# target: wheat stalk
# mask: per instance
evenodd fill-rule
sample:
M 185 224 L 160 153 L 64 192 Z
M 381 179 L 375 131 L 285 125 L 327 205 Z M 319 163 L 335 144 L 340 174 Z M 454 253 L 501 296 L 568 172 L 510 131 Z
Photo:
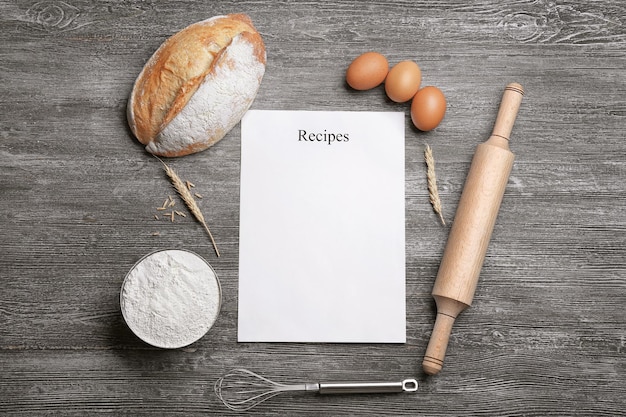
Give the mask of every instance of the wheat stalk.
M 220 254 L 213 236 L 208 226 L 200 209 L 188 188 L 185 184 L 172 168 L 171 168 L 163 161 L 159 158 L 155 156 L 163 165 L 167 175 L 170 179 L 173 186 L 191 213 L 201 224 L 208 234 L 218 258 Z
M 429 195 L 429 199 L 435 213 L 438 214 L 441 221 L 444 226 L 446 224 L 442 214 L 442 209 L 437 187 L 435 169 L 435 163 L 432 150 L 430 146 L 427 144 L 424 152 L 425 160 L 427 167 L 427 180 Z

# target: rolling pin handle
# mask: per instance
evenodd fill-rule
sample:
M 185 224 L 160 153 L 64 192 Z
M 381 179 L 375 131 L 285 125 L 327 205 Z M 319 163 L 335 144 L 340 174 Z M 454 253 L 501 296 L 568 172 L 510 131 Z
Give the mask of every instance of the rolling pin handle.
M 455 319 L 456 318 L 445 314 L 437 313 L 435 324 L 422 365 L 424 371 L 429 375 L 434 375 L 438 373 L 442 370 L 444 359 L 446 352 L 449 339 Z
M 508 142 L 524 93 L 524 91 L 521 85 L 517 83 L 510 83 L 506 86 L 502 97 L 501 102 L 494 126 L 492 135 L 506 139 Z
M 466 304 L 447 297 L 434 296 L 437 306 L 437 314 L 435 323 L 422 364 L 423 370 L 429 375 L 434 375 L 441 371 L 453 325 L 458 315 L 469 306 Z

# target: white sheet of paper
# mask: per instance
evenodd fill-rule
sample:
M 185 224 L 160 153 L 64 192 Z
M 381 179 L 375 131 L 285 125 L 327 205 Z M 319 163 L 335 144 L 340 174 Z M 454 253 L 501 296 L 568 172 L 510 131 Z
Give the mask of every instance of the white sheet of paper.
M 357 343 L 402 343 L 406 342 L 405 275 L 404 112 L 337 112 L 249 110 L 242 121 L 238 341 L 243 342 L 334 342 Z

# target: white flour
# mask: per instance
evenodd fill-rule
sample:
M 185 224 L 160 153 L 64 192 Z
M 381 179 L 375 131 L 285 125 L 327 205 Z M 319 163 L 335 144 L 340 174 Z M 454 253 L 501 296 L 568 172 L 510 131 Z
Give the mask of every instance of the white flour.
M 145 257 L 133 267 L 126 277 L 122 286 L 120 302 L 124 318 L 131 330 L 141 339 L 154 346 L 165 348 L 177 348 L 189 345 L 202 337 L 213 325 L 219 312 L 221 301 L 221 292 L 217 277 L 212 269 L 203 259 L 191 252 L 182 250 L 166 250 L 153 253 Z
M 149 152 L 158 154 L 161 150 L 171 151 L 184 149 L 195 143 L 210 145 L 210 141 L 220 132 L 224 135 L 238 123 L 253 102 L 259 88 L 265 69 L 265 65 L 259 61 L 255 54 L 253 45 L 239 34 L 233 40 L 215 65 L 214 69 L 203 81 L 184 107 L 180 111 L 163 129 L 158 135 L 155 141 L 150 142 L 146 147 Z

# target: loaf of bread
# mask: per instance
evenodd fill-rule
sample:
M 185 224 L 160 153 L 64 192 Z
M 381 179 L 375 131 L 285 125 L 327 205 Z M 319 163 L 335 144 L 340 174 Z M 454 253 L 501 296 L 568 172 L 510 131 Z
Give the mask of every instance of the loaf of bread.
M 240 13 L 223 16 L 217 16 L 191 25 L 167 39 L 150 58 L 136 80 L 128 102 L 127 115 L 132 132 L 150 153 L 161 156 L 172 157 L 186 155 L 206 149 L 221 139 L 239 122 L 254 100 L 265 71 L 266 56 L 264 43 L 248 16 Z

